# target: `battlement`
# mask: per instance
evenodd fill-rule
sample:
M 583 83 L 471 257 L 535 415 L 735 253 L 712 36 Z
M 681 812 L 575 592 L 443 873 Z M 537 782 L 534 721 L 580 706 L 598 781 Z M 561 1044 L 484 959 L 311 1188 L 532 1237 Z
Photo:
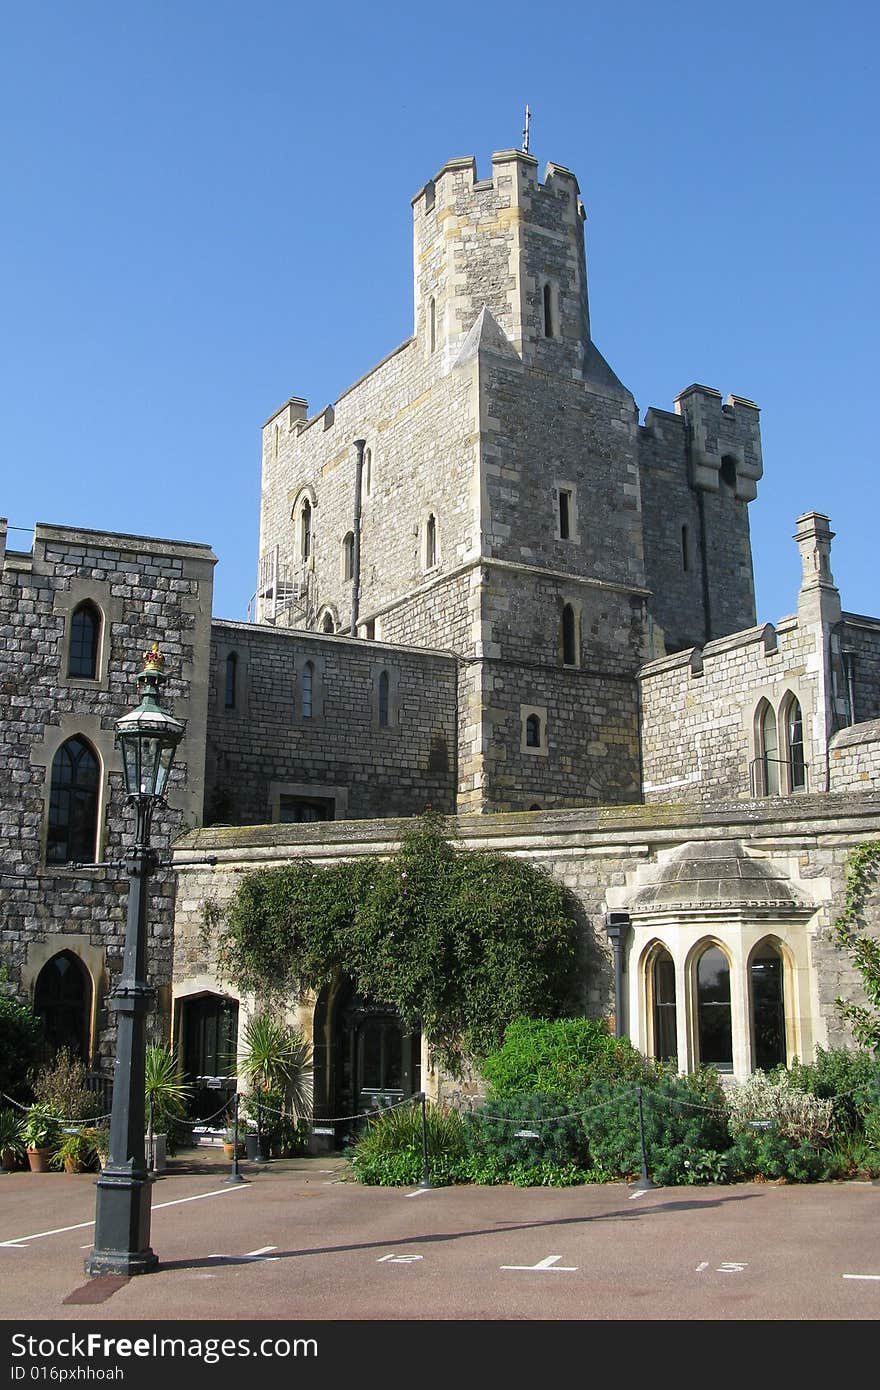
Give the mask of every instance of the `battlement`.
M 536 158 L 520 149 L 495 151 L 490 178 L 479 179 L 474 156 L 450 158 L 413 198 L 414 336 L 439 372 L 453 371 L 463 343 L 483 309 L 487 308 L 516 353 L 525 361 L 582 380 L 589 349 L 589 321 L 583 233 L 584 211 L 575 174 L 564 165 L 550 161 L 540 183 Z
M 492 173 L 489 178 L 479 179 L 475 155 L 448 159 L 436 174 L 421 187 L 410 201 L 414 209 L 419 208 L 424 216 L 453 201 L 453 188 L 458 196 L 462 191 L 481 192 L 498 187 L 499 178 L 507 178 L 513 166 L 520 186 L 535 192 L 549 191 L 555 194 L 562 188 L 572 192 L 579 200 L 579 188 L 576 176 L 565 166 L 550 160 L 545 167 L 543 182 L 537 178 L 538 161 L 533 155 L 518 149 L 495 151 L 491 157 Z M 579 204 L 579 215 L 583 217 L 583 207 Z
M 751 501 L 757 496 L 757 482 L 763 474 L 763 468 L 758 406 L 751 400 L 730 394 L 723 402 L 720 392 L 714 388 L 695 383 L 679 393 L 674 402 L 676 413 L 682 416 L 690 431 L 691 486 L 710 492 L 718 492 L 722 482 L 733 488 L 738 501 Z

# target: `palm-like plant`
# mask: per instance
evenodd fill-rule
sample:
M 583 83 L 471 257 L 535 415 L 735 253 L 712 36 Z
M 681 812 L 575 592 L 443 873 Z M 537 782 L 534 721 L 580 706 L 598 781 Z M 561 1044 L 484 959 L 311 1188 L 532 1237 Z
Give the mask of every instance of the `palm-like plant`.
M 147 1104 L 147 1132 L 149 1149 L 151 1153 L 154 1133 L 168 1132 L 174 1121 L 182 1119 L 186 1113 L 191 1091 L 190 1085 L 184 1080 L 174 1049 L 165 1044 L 152 1044 L 146 1047 L 145 1062 L 145 1097 Z
M 15 1112 L 10 1108 L 5 1108 L 0 1111 L 0 1163 L 21 1158 L 25 1151 L 25 1147 L 21 1131 L 21 1123 Z
M 244 1031 L 244 1052 L 239 1061 L 240 1071 L 247 1085 L 255 1092 L 283 1094 L 285 1112 L 297 1121 L 311 1113 L 313 1078 L 311 1046 L 299 1029 L 291 1026 L 269 1013 L 256 1013 L 249 1018 Z

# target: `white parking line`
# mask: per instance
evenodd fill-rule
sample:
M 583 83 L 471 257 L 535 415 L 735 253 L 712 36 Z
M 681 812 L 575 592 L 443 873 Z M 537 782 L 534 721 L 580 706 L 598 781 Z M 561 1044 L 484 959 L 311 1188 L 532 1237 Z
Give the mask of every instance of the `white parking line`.
M 846 1273 L 841 1276 L 845 1279 L 875 1281 L 880 1281 L 880 1274 L 856 1274 Z
M 22 1246 L 21 1242 L 34 1240 L 79 1229 L 84 1229 L 95 1225 L 95 1221 L 91 1220 L 69 1226 L 0 1241 L 0 1248 L 27 1248 Z M 222 1195 L 245 1189 L 234 1186 L 226 1188 L 154 1205 L 151 1210 L 155 1211 L 164 1208 L 210 1197 Z
M 578 1267 L 566 1267 L 556 1264 L 563 1257 L 560 1255 L 552 1255 L 545 1258 L 532 1266 L 501 1266 L 500 1269 L 507 1270 L 522 1270 L 548 1272 L 576 1272 Z

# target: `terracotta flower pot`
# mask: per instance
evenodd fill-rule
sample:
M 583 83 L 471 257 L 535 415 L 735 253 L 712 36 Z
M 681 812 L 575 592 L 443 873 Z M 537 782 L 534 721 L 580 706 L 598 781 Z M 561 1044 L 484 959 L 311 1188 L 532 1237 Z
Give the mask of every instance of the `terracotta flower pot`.
M 30 1171 L 35 1172 L 48 1172 L 50 1167 L 50 1161 L 52 1154 L 52 1148 L 48 1148 L 27 1149 L 27 1155 Z

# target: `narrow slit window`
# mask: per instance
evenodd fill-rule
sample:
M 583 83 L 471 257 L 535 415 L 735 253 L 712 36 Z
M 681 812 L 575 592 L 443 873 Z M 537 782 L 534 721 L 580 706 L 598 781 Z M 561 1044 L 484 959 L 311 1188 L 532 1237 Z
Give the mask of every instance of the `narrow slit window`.
M 685 523 L 681 528 L 681 549 L 682 569 L 686 574 L 690 568 L 690 557 L 689 534 L 688 527 Z
M 431 568 L 437 564 L 437 544 L 436 521 L 436 517 L 432 514 L 428 516 L 426 526 L 425 549 L 425 560 L 426 568 Z
M 554 338 L 553 301 L 552 288 L 549 282 L 544 284 L 543 291 L 543 302 L 544 336 L 547 338 Z
M 431 354 L 436 350 L 436 300 L 432 297 L 429 303 L 429 343 Z
M 559 531 L 560 539 L 567 540 L 571 538 L 571 511 L 572 496 L 570 491 L 560 489 L 559 494 Z
M 306 560 L 311 556 L 312 540 L 312 509 L 309 500 L 304 500 L 301 511 L 300 524 L 300 548 L 302 560 Z
M 389 726 L 389 673 L 383 670 L 380 675 L 378 685 L 378 719 L 380 727 L 385 728 Z
M 576 619 L 574 610 L 571 604 L 564 604 L 562 611 L 562 653 L 563 665 L 574 666 L 577 662 Z
M 311 718 L 313 714 L 314 674 L 314 667 L 311 661 L 307 661 L 303 668 L 301 686 L 302 684 L 301 712 L 303 718 Z
M 225 670 L 225 682 L 224 703 L 225 709 L 235 709 L 237 704 L 237 675 L 238 659 L 236 653 L 231 653 L 226 657 Z
M 348 532 L 343 539 L 343 581 L 351 581 L 353 576 L 354 564 L 354 536 L 352 532 Z

